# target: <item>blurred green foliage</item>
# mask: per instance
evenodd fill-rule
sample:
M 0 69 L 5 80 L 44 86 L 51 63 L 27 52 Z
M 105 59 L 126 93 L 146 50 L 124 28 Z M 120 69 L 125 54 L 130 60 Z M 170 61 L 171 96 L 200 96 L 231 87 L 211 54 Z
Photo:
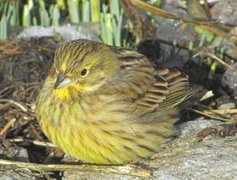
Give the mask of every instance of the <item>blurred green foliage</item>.
M 53 0 L 49 1 L 43 0 L 0 0 L 0 39 L 6 39 L 8 36 L 8 31 L 9 27 L 20 26 L 26 27 L 33 26 L 42 26 L 46 27 L 51 26 L 57 26 L 68 23 L 72 24 L 77 25 L 81 22 L 91 22 L 100 24 L 101 34 L 101 38 L 103 42 L 112 45 L 116 45 L 120 46 L 124 44 L 126 38 L 122 36 L 122 28 L 123 12 L 121 8 L 118 0 Z

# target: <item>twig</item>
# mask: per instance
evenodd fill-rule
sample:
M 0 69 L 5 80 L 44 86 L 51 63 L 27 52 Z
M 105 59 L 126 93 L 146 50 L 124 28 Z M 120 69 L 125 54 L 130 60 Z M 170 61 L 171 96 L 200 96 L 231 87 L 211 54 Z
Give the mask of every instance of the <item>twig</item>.
M 0 97 L 4 97 L 3 96 L 2 94 L 7 91 L 8 93 L 9 89 L 10 89 L 16 86 L 17 85 L 11 85 L 9 86 L 8 86 L 4 88 L 1 90 L 0 91 Z
M 227 122 L 237 122 L 233 119 L 223 118 L 208 114 L 205 113 L 191 108 L 187 108 L 190 110 L 194 112 L 202 115 L 207 117 L 222 121 Z
M 139 8 L 157 15 L 160 16 L 170 19 L 178 20 L 182 21 L 186 23 L 190 23 L 195 25 L 204 26 L 210 27 L 214 25 L 212 24 L 219 24 L 227 26 L 227 28 L 230 27 L 234 27 L 234 25 L 232 24 L 222 23 L 214 21 L 198 20 L 198 21 L 193 19 L 183 18 L 178 16 L 177 14 L 171 13 L 170 12 L 160 8 L 154 6 L 141 0 L 130 0 L 133 5 Z M 224 36 L 229 37 L 230 37 L 226 32 Z
M 32 86 L 39 86 L 43 83 L 41 82 L 21 82 L 20 81 L 16 82 L 17 85 L 21 85 Z
M 214 114 L 237 114 L 237 109 L 220 109 L 216 110 L 207 110 L 203 111 L 203 113 L 207 114 L 211 114 L 209 115 Z
M 13 142 L 19 143 L 22 142 L 28 142 L 38 146 L 49 147 L 55 147 L 53 148 L 57 147 L 53 144 L 49 142 L 45 142 L 36 140 L 32 140 L 20 138 L 16 138 L 12 139 L 7 139 L 8 141 Z
M 34 171 L 72 171 L 87 172 L 108 173 L 112 173 L 122 175 L 127 175 L 148 178 L 152 175 L 150 170 L 142 169 L 142 168 L 135 165 L 114 166 L 109 166 L 89 165 L 85 164 L 79 165 L 56 164 L 40 164 L 23 162 L 6 160 L 0 159 L 0 166 L 7 168 L 15 169 L 16 168 L 25 168 Z
M 233 70 L 237 72 L 237 69 L 231 66 L 218 57 L 216 55 L 209 52 L 207 52 L 207 55 L 218 62 L 219 63 L 228 69 L 228 68 Z
M 4 135 L 7 131 L 8 129 L 12 127 L 12 126 L 16 121 L 15 117 L 14 119 L 13 117 L 4 127 L 0 132 L 0 137 Z
M 169 12 L 160 8 L 156 7 L 153 6 L 147 3 L 140 0 L 130 0 L 133 5 L 146 11 L 150 12 L 159 16 L 165 17 L 165 18 L 177 20 L 181 21 L 185 23 L 189 23 L 200 27 L 206 30 L 229 40 L 233 42 L 236 42 L 236 36 L 228 34 L 225 32 L 216 27 L 217 26 L 221 26 L 221 28 L 229 29 L 226 31 L 230 31 L 231 27 L 233 27 L 233 24 L 232 26 L 218 22 L 214 21 L 203 21 L 191 19 L 184 18 L 180 17 L 177 15 Z
M 11 99 L 0 99 L 0 103 L 4 102 L 5 103 L 9 103 L 14 105 L 18 107 L 24 112 L 28 112 L 28 109 L 20 103 L 15 101 Z

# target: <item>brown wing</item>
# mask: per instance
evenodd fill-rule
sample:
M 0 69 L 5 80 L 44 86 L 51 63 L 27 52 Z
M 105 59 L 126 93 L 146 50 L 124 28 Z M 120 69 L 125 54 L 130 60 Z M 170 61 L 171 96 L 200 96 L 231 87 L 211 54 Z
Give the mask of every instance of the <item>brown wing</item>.
M 182 73 L 178 69 L 159 68 L 155 70 L 154 67 L 146 57 L 138 52 L 127 49 L 113 47 L 112 50 L 115 52 L 120 64 L 122 77 L 124 78 L 126 83 L 123 84 L 120 78 L 119 85 L 119 90 L 123 92 L 126 96 L 125 97 L 131 98 L 138 108 L 142 111 L 141 114 L 156 111 L 160 111 L 163 113 L 174 110 L 176 106 L 183 104 L 194 95 L 199 94 L 198 92 L 202 90 L 202 88 L 198 86 L 194 88 L 190 87 L 188 79 L 188 76 Z
M 143 108 L 147 111 L 160 110 L 164 113 L 173 109 L 177 106 L 182 104 L 186 101 L 191 97 L 195 95 L 202 90 L 202 88 L 198 86 L 194 88 L 191 88 L 189 84 L 188 77 L 188 76 L 182 73 L 178 70 L 176 69 L 160 68 L 156 70 L 156 74 L 155 76 L 156 80 L 144 95 L 139 98 L 134 100 L 134 102 Z

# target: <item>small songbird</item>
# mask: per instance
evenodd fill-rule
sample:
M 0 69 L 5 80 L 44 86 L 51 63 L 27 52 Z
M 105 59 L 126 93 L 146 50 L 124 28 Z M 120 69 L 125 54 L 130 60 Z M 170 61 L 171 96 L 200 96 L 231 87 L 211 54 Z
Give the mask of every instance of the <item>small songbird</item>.
M 181 109 L 195 100 L 202 91 L 202 88 L 197 86 L 191 87 L 188 81 L 188 76 L 176 69 L 160 68 L 155 68 L 149 60 L 143 55 L 135 51 L 123 48 L 110 46 L 100 43 L 88 40 L 78 40 L 66 43 L 58 47 L 55 54 L 54 63 L 37 98 L 37 103 L 36 116 L 43 131 L 51 141 L 65 152 L 74 157 L 84 162 L 98 164 L 124 164 L 130 162 L 135 162 L 142 158 L 147 158 L 158 152 L 161 146 L 173 138 L 175 132 L 173 128 L 174 123 L 179 119 Z

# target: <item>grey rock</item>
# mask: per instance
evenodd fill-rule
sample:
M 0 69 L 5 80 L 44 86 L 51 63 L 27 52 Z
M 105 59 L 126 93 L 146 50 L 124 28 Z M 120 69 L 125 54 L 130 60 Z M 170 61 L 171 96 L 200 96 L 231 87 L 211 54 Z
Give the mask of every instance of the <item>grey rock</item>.
M 229 70 L 226 70 L 223 76 L 222 81 L 222 85 L 225 86 L 226 86 L 233 91 L 234 96 L 237 96 L 237 72 L 231 69 L 227 69 Z
M 13 146 L 4 147 L 4 145 L 0 145 L 0 155 L 5 158 L 14 160 L 28 162 L 29 160 L 28 154 L 26 149 L 18 146 L 15 146 L 11 145 Z
M 33 38 L 48 37 L 52 37 L 56 35 L 58 35 L 62 36 L 65 41 L 71 41 L 77 39 L 88 39 L 92 40 L 99 41 L 99 37 L 98 39 L 99 33 L 99 29 L 98 25 L 94 24 L 82 23 L 80 25 L 76 26 L 71 25 L 67 25 L 56 27 L 51 27 L 33 26 L 25 29 L 16 37 L 18 38 L 22 38 L 26 39 Z
M 218 1 L 212 8 L 211 10 L 212 18 L 218 21 L 219 22 L 227 23 L 228 24 L 237 25 L 237 10 L 236 12 L 237 6 L 237 1 L 235 0 L 229 1 L 231 0 L 221 0 L 223 1 Z
M 33 177 L 32 176 L 31 172 L 30 174 L 29 171 L 23 172 L 18 172 L 11 170 L 1 170 L 0 168 L 0 179 L 3 180 L 33 180 L 37 178 Z
M 221 105 L 220 105 L 218 109 L 227 109 L 236 108 L 235 104 L 233 103 L 226 103 Z

